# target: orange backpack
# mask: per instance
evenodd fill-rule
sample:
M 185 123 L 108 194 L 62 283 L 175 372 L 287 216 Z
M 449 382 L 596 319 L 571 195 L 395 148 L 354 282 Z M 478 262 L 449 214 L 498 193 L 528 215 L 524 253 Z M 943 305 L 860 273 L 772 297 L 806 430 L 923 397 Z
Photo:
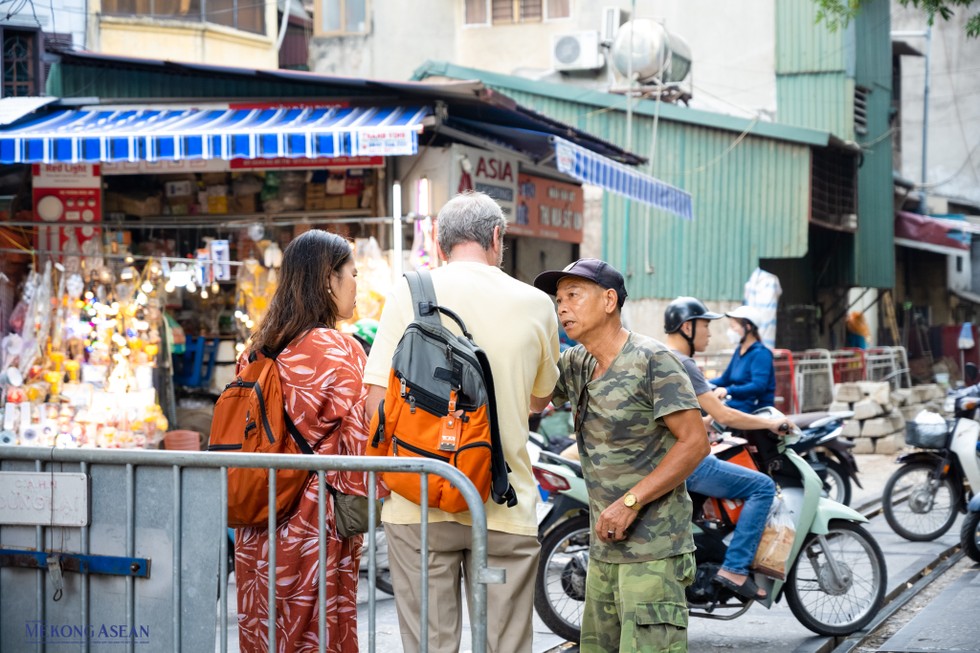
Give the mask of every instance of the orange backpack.
M 487 355 L 474 343 L 460 317 L 450 310 L 435 303 L 435 294 L 429 271 L 405 273 L 412 295 L 415 318 L 406 329 L 394 352 L 387 390 L 368 431 L 373 436 L 367 447 L 367 455 L 390 456 L 442 460 L 458 468 L 471 480 L 485 503 L 489 496 L 498 504 L 517 505 L 516 493 L 510 484 L 499 433 L 492 375 Z M 428 506 L 452 513 L 468 511 L 469 507 L 459 490 L 446 479 L 436 475 L 429 475 Z M 382 477 L 389 488 L 417 504 L 421 503 L 420 474 L 384 472 Z M 463 334 L 459 336 L 442 325 L 440 312 L 456 322 Z
M 275 355 L 259 355 L 252 351 L 248 363 L 234 380 L 225 387 L 216 403 L 211 425 L 208 451 L 237 451 L 253 453 L 314 454 L 313 450 L 286 413 Z M 228 526 L 234 527 L 267 525 L 268 516 L 269 468 L 239 468 L 229 467 L 228 472 Z M 276 512 L 279 523 L 296 504 L 311 474 L 308 470 L 284 470 L 276 470 Z

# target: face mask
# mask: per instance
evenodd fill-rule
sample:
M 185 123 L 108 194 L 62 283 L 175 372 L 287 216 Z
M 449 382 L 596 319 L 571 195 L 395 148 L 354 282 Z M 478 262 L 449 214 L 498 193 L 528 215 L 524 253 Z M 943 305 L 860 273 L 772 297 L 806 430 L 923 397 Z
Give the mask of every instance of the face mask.
M 739 332 L 732 328 L 728 328 L 726 332 L 729 342 L 733 345 L 740 344 L 743 336 Z

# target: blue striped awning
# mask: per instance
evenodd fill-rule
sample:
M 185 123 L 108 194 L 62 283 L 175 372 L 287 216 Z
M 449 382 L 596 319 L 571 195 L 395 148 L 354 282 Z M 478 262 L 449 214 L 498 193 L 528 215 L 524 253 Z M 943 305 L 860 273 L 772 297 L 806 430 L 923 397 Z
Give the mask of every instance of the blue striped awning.
M 82 163 L 200 159 L 243 159 L 293 157 L 379 156 L 411 155 L 418 152 L 417 135 L 423 129 L 422 120 L 431 113 L 430 107 L 378 107 L 296 106 L 255 108 L 144 108 L 112 109 L 100 107 L 55 111 L 26 123 L 0 130 L 0 163 Z
M 555 148 L 557 170 L 584 183 L 600 186 L 610 191 L 687 219 L 693 219 L 692 199 L 689 193 L 559 137 L 552 137 Z

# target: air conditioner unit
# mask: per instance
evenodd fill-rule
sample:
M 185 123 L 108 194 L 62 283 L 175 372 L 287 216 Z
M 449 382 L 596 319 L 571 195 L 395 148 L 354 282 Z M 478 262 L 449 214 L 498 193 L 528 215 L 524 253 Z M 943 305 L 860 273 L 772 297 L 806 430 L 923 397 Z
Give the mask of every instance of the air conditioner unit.
M 558 71 L 596 70 L 604 66 L 604 57 L 600 51 L 598 30 L 594 30 L 557 35 L 553 36 L 552 59 L 552 67 Z
M 618 7 L 611 6 L 607 6 L 602 8 L 601 37 L 601 43 L 608 47 L 613 43 L 620 26 L 625 22 L 625 12 Z

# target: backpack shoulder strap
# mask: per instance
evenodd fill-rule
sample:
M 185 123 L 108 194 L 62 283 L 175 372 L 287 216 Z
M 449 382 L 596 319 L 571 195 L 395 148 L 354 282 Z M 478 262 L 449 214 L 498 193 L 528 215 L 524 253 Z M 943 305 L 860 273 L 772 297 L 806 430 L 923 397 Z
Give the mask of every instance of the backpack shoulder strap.
M 489 360 L 482 348 L 476 348 L 475 353 L 482 370 L 485 381 L 488 398 L 488 410 L 491 435 L 491 491 L 493 500 L 498 504 L 505 504 L 509 507 L 515 506 L 518 502 L 516 492 L 509 480 L 509 467 L 505 460 L 499 426 L 494 383 Z
M 419 322 L 426 322 L 438 325 L 442 322 L 438 315 L 434 287 L 428 269 L 418 271 L 409 271 L 404 274 L 410 289 L 415 320 Z

